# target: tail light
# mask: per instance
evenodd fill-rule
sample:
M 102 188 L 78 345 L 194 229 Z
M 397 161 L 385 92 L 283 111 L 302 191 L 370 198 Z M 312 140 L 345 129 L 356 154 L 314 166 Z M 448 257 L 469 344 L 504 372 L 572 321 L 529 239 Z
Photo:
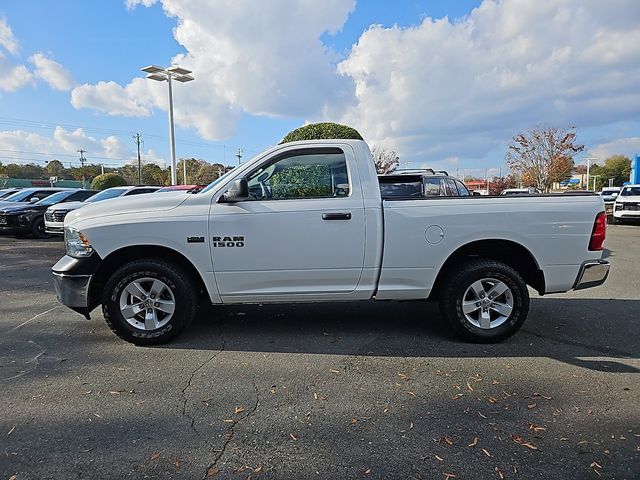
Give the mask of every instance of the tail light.
M 591 236 L 589 246 L 589 251 L 599 251 L 603 250 L 603 245 L 605 240 L 606 234 L 606 216 L 605 212 L 600 212 L 596 217 L 594 224 L 593 230 Z

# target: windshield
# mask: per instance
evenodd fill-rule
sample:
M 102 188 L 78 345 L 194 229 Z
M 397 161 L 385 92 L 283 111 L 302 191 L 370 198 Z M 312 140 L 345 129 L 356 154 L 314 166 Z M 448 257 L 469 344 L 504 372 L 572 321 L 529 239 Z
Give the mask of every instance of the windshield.
M 62 191 L 49 196 L 35 203 L 38 205 L 43 205 L 48 206 L 53 205 L 59 203 L 75 192 L 71 191 Z
M 625 196 L 640 196 L 640 186 L 635 186 L 633 187 L 625 187 L 620 195 Z
M 20 202 L 27 198 L 34 193 L 34 190 L 21 190 L 3 199 L 3 201 L 14 202 Z
M 213 188 L 219 183 L 227 179 L 234 170 L 233 168 L 232 170 L 231 170 L 212 182 L 207 187 L 203 189 L 200 193 L 204 193 L 209 191 Z
M 127 189 L 125 188 L 110 188 L 96 194 L 90 197 L 90 198 L 84 201 L 88 203 L 95 202 L 117 197 L 122 195 Z

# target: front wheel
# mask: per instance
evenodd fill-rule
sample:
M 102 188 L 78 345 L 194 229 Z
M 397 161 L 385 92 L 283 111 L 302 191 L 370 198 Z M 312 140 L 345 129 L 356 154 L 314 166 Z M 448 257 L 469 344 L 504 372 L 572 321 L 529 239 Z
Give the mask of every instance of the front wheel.
M 110 278 L 105 286 L 102 306 L 103 314 L 109 327 L 122 339 L 138 345 L 150 345 L 164 343 L 174 338 L 190 324 L 196 312 L 198 302 L 197 291 L 187 274 L 180 268 L 162 260 L 146 259 L 128 263 L 118 269 Z
M 44 218 L 40 216 L 40 218 L 35 219 L 31 227 L 31 232 L 34 237 L 40 239 L 44 239 L 49 238 L 50 235 L 45 231 L 45 227 Z
M 443 316 L 451 327 L 466 340 L 481 343 L 497 342 L 508 338 L 520 329 L 526 319 L 529 307 L 529 296 L 526 284 L 517 271 L 504 263 L 488 259 L 476 259 L 459 267 L 446 278 L 440 299 L 440 309 Z

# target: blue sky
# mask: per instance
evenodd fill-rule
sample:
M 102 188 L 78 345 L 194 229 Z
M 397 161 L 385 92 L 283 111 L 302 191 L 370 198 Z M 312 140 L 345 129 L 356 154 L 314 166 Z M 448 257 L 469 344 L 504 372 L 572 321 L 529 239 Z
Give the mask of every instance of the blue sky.
M 506 144 L 517 131 L 541 123 L 578 126 L 579 138 L 593 154 L 603 157 L 612 153 L 640 153 L 640 100 L 624 77 L 640 73 L 640 47 L 617 43 L 617 38 L 637 39 L 640 16 L 637 2 L 617 1 L 616 12 L 603 14 L 598 2 L 566 1 L 534 10 L 532 0 L 507 0 L 503 2 L 342 0 L 287 2 L 283 0 L 267 2 L 269 10 L 257 12 L 255 2 L 154 0 L 66 1 L 25 0 L 0 3 L 0 17 L 12 35 L 0 37 L 0 69 L 7 71 L 23 66 L 32 77 L 0 87 L 0 162 L 43 160 L 56 155 L 73 162 L 77 147 L 87 149 L 87 159 L 113 165 L 128 161 L 136 148 L 131 137 L 137 131 L 143 133 L 145 158 L 162 163 L 168 158 L 167 119 L 163 96 L 166 85 L 146 85 L 134 79 L 143 77 L 140 67 L 149 64 L 168 65 L 177 54 L 181 64 L 194 69 L 195 82 L 175 86 L 177 154 L 230 163 L 238 146 L 249 156 L 279 141 L 283 135 L 307 121 L 334 120 L 356 126 L 371 143 L 398 150 L 404 162 L 476 173 L 503 164 Z M 54 89 L 39 76 L 32 55 L 54 61 L 66 74 L 41 60 L 68 81 Z M 583 28 L 600 33 L 601 38 L 577 33 Z M 574 14 L 564 25 L 562 16 Z M 305 3 L 304 10 L 292 7 Z

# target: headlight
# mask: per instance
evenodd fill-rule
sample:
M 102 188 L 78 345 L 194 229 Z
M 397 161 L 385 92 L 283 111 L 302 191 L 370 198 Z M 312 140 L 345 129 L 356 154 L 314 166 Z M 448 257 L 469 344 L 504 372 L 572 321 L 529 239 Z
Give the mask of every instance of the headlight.
M 72 227 L 65 227 L 64 231 L 64 235 L 66 254 L 75 258 L 82 258 L 89 257 L 93 252 L 93 248 L 85 235 L 78 230 Z
M 615 205 L 615 210 L 620 210 L 624 209 L 623 204 L 620 202 L 616 202 Z

